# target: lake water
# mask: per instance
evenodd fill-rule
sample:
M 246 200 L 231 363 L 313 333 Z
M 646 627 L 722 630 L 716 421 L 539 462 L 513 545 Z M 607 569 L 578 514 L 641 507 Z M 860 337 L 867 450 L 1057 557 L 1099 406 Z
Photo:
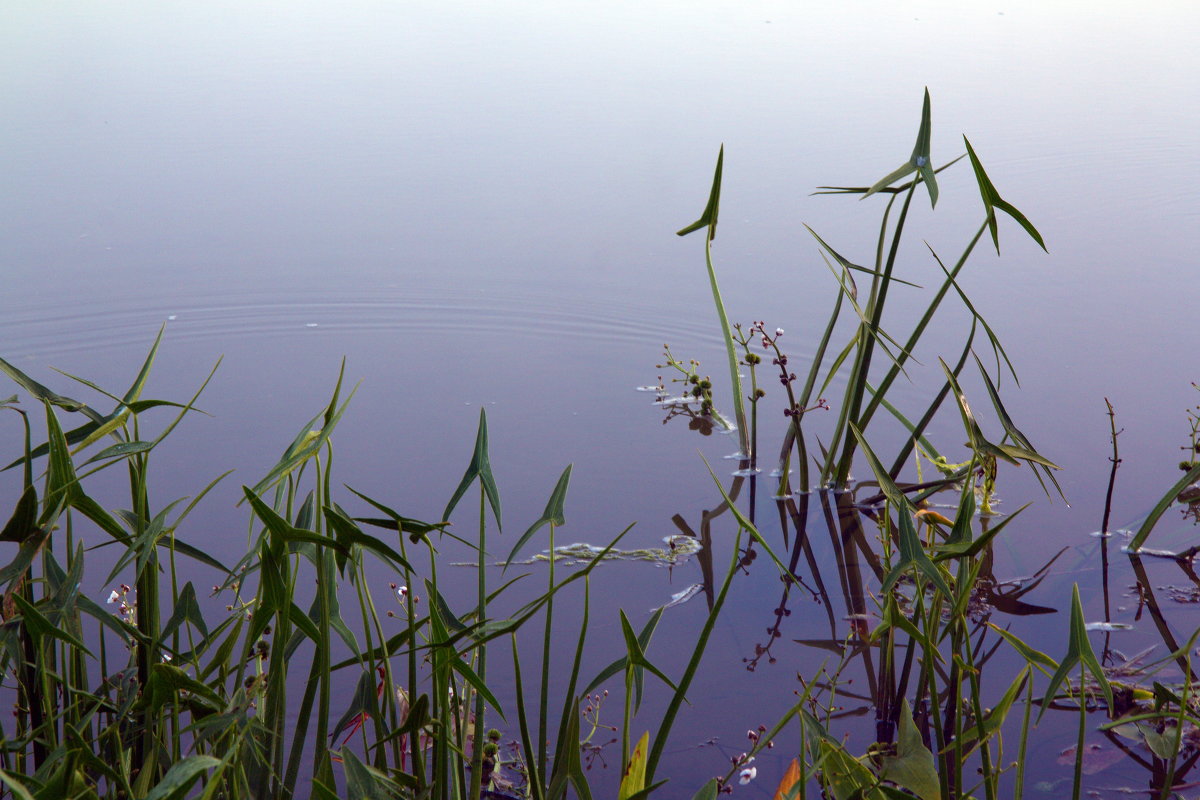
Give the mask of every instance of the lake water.
M 1197 148 L 1200 14 L 1194 2 L 804 3 L 48 3 L 14 1 L 0 9 L 0 276 L 0 356 L 63 393 L 73 390 L 50 366 L 123 390 L 162 323 L 168 326 L 149 394 L 185 398 L 223 354 L 198 416 L 178 430 L 155 489 L 167 497 L 191 494 L 229 466 L 239 472 L 207 500 L 192 532 L 230 559 L 244 548 L 246 515 L 232 506 L 327 399 L 343 355 L 350 383 L 362 382 L 337 435 L 342 480 L 418 519 L 439 515 L 469 458 L 479 407 L 486 408 L 508 532 L 535 520 L 564 465 L 575 463 L 562 541 L 604 542 L 635 520 L 628 544 L 647 548 L 719 501 L 697 449 L 715 463 L 737 444 L 668 424 L 634 387 L 655 382 L 664 342 L 715 375 L 720 405 L 724 360 L 698 238 L 673 235 L 703 209 L 719 145 L 726 146 L 721 225 L 714 252 L 730 317 L 785 328 L 788 351 L 800 363 L 815 350 L 836 289 L 803 222 L 856 262 L 871 261 L 881 202 L 809 195 L 817 185 L 869 185 L 909 156 L 926 85 L 932 96 L 935 163 L 960 155 L 966 133 L 1000 191 L 1042 231 L 1049 255 L 1001 217 L 1002 257 L 982 246 L 960 281 L 1007 346 L 1022 382 L 1003 386 L 1008 410 L 1041 451 L 1058 463 L 1069 505 L 1043 496 L 1026 469 L 1001 471 L 1002 509 L 1036 501 L 998 551 L 997 577 L 1028 576 L 1062 547 L 1069 548 L 1028 602 L 1061 608 L 1073 581 L 1082 584 L 1089 618 L 1102 618 L 1097 531 L 1109 466 L 1107 396 L 1123 429 L 1114 527 L 1134 525 L 1177 478 L 1200 373 L 1196 349 L 1200 152 Z M 775 665 L 743 666 L 774 620 L 780 585 L 762 560 L 736 586 L 672 756 L 675 775 L 712 775 L 745 747 L 744 733 L 786 707 L 796 680 L 830 656 L 793 643 L 825 617 L 820 605 L 784 620 Z M 953 260 L 983 216 L 968 164 L 944 172 L 938 210 L 915 202 L 902 275 L 929 286 L 939 275 L 920 239 Z M 636 622 L 700 576 L 693 563 L 669 572 L 643 563 L 604 567 L 593 612 L 596 662 L 619 655 L 618 599 Z M 917 356 L 925 364 L 890 399 L 917 408 L 936 378 L 936 356 L 956 356 L 969 319 L 949 302 Z M 705 614 L 700 600 L 670 610 L 655 648 L 669 674 Z M 1059 656 L 1067 616 L 1009 620 L 1031 643 Z M 1096 787 L 1140 785 L 1147 779 L 1126 761 L 1094 776 Z M 1197 605 L 1163 601 L 1180 642 L 1197 627 Z M 1110 582 L 1125 622 L 1137 614 L 1127 564 Z M 1173 548 L 1196 535 L 1172 510 L 1155 539 Z M 1046 720 L 1040 733 L 1055 752 L 1072 744 L 1074 722 Z M 1141 619 L 1119 647 L 1132 654 L 1162 639 Z M 956 418 L 944 414 L 934 433 L 947 449 L 962 439 Z M 769 760 L 746 793 L 772 791 L 780 766 Z M 1174 565 L 1150 564 L 1155 585 L 1188 583 Z M 1052 784 L 1071 767 L 1043 763 L 1036 778 Z M 0 436 L 14 454 L 21 435 L 14 417 Z M 0 487 L 9 506 L 18 494 L 15 475 Z M 874 735 L 868 723 L 855 737 L 860 752 Z

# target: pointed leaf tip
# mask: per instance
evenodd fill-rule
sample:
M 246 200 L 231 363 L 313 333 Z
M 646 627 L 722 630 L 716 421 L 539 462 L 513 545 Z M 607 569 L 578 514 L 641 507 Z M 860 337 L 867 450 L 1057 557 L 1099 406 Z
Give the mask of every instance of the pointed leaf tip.
M 565 499 L 573 465 L 569 464 L 560 476 L 541 517 L 531 525 L 517 541 L 505 561 L 505 569 L 513 560 L 522 546 L 539 530 L 546 524 L 552 524 L 560 526 L 566 524 L 564 507 Z
M 998 240 L 996 209 L 1003 211 L 1016 221 L 1046 253 L 1048 250 L 1041 235 L 1029 220 L 1014 206 L 1001 198 L 979 160 L 970 142 L 964 134 L 963 139 L 974 171 L 987 214 L 987 222 L 998 255 L 1000 251 Z
M 719 211 L 719 205 L 723 165 L 723 143 L 720 148 L 712 186 L 707 204 L 700 218 L 690 225 L 678 231 L 677 236 L 684 236 L 707 226 L 709 242 L 714 239 Z
M 938 188 L 935 174 L 931 161 L 931 102 L 928 87 L 924 94 L 921 123 L 911 159 L 914 166 L 919 172 L 927 187 L 931 202 L 931 206 L 935 207 L 938 197 Z
M 498 529 L 502 529 L 500 499 L 491 468 L 488 447 L 488 436 L 486 410 L 481 408 L 476 440 L 472 459 L 459 485 L 443 513 L 442 519 L 447 520 L 469 486 L 477 477 L 480 481 L 482 488 L 492 510 Z
M 914 172 L 918 172 L 920 178 L 926 185 L 931 201 L 931 206 L 936 207 L 939 191 L 930 153 L 931 143 L 931 103 L 928 89 L 926 87 L 923 102 L 922 115 L 917 138 L 912 152 L 908 161 L 872 185 L 860 199 L 864 199 L 876 193 L 902 178 Z

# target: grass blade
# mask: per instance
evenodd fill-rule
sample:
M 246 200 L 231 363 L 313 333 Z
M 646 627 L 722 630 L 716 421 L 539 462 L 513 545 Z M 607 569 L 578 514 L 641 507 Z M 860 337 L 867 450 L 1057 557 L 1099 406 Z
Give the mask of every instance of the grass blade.
M 1178 496 L 1183 490 L 1200 479 L 1200 463 L 1190 469 L 1157 503 L 1143 522 L 1134 537 L 1125 548 L 1127 552 L 1135 553 L 1141 548 L 1162 515 L 1169 507 L 1175 503 Z

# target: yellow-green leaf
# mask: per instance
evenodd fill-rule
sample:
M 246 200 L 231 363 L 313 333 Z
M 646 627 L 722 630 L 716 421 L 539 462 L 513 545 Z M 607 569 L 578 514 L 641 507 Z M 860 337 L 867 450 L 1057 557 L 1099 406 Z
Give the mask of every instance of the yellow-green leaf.
M 649 735 L 647 731 L 642 735 L 635 748 L 625 769 L 618 791 L 618 800 L 626 800 L 643 789 L 645 785 L 646 769 L 646 761 Z

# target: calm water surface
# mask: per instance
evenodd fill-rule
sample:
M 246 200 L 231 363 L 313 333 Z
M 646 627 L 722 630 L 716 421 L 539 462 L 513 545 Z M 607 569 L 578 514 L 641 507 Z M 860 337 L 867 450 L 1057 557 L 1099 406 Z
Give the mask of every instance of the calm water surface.
M 702 209 L 718 145 L 727 148 L 721 227 L 714 251 L 731 318 L 783 327 L 788 351 L 801 363 L 814 351 L 836 288 L 802 222 L 859 263 L 870 261 L 881 203 L 809 195 L 820 184 L 869 184 L 909 156 L 924 86 L 933 94 L 935 161 L 957 157 L 967 133 L 998 187 L 1044 234 L 1048 255 L 1001 219 L 1002 258 L 982 248 L 960 281 L 1006 344 L 1022 383 L 1004 386 L 1009 410 L 1039 449 L 1064 467 L 1061 482 L 1071 504 L 1047 500 L 1024 469 L 1001 472 L 1002 508 L 1036 503 L 997 551 L 997 578 L 1025 577 L 1067 547 L 1028 602 L 1059 608 L 1074 581 L 1083 585 L 1089 618 L 1103 618 L 1097 539 L 1110 451 L 1104 397 L 1117 409 L 1123 459 L 1113 521 L 1134 525 L 1175 478 L 1197 393 L 1195 241 L 1200 219 L 1196 42 L 1200 16 L 1193 2 L 1119 3 L 537 3 L 7 3 L 0 12 L 0 276 L 0 356 L 68 394 L 53 366 L 119 390 L 131 378 L 160 325 L 168 325 L 151 392 L 182 399 L 224 355 L 199 416 L 178 430 L 156 488 L 165 497 L 192 493 L 230 465 L 239 472 L 206 502 L 192 532 L 228 558 L 244 548 L 246 516 L 232 505 L 327 399 L 343 355 L 358 392 L 337 436 L 341 479 L 415 517 L 436 517 L 467 463 L 479 407 L 487 408 L 507 530 L 520 531 L 539 514 L 560 470 L 574 462 L 565 539 L 601 543 L 636 520 L 629 544 L 645 548 L 674 532 L 673 513 L 694 520 L 717 500 L 697 448 L 712 460 L 736 449 L 731 438 L 703 438 L 662 418 L 633 387 L 656 381 L 663 342 L 721 376 L 725 368 L 698 240 L 672 235 Z M 794 593 L 770 664 L 744 668 L 775 621 L 781 586 L 761 560 L 736 585 L 668 767 L 677 776 L 716 774 L 744 746 L 745 729 L 772 722 L 798 683 L 832 655 L 792 642 L 829 635 L 824 607 Z M 604 664 L 620 653 L 617 598 L 636 622 L 700 576 L 693 563 L 669 571 L 630 563 L 600 570 L 592 657 Z M 920 241 L 954 259 L 982 215 L 968 166 L 947 171 L 937 212 L 915 203 L 903 275 L 929 285 L 940 275 Z M 969 319 L 949 303 L 917 356 L 925 365 L 890 396 L 902 409 L 923 407 L 938 355 L 957 355 Z M 1127 563 L 1117 556 L 1111 581 L 1114 615 L 1136 625 L 1114 645 L 1132 654 L 1163 640 L 1138 612 Z M 705 610 L 700 600 L 670 610 L 652 653 L 677 672 Z M 1003 620 L 1056 656 L 1067 624 L 1062 614 Z M 1162 600 L 1181 642 L 1197 627 L 1196 605 Z M 1127 761 L 1095 775 L 1096 788 L 1146 785 Z M 1073 722 L 1048 719 L 1038 734 L 1054 753 L 1071 744 Z M 1194 538 L 1196 529 L 1171 515 L 1158 534 L 1169 548 Z M 743 793 L 770 792 L 781 766 L 769 759 Z M 1070 768 L 1045 761 L 1036 770 L 1047 796 Z M 1157 586 L 1189 583 L 1174 566 L 1150 565 Z M 934 433 L 947 450 L 963 436 L 948 415 Z M 16 419 L 1 434 L 11 454 L 19 447 Z M 875 732 L 849 724 L 861 751 Z M 0 496 L 13 502 L 17 478 L 7 477 Z M 882 451 L 900 435 L 880 432 Z

